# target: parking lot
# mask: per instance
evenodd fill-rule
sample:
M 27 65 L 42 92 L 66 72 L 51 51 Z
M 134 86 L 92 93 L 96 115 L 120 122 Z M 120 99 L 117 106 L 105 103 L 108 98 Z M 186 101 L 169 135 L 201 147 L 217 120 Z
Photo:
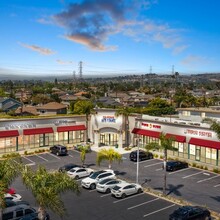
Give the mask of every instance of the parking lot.
M 74 194 L 66 194 L 62 196 L 69 215 L 63 218 L 67 220 L 70 219 L 132 219 L 168 219 L 169 214 L 174 210 L 178 208 L 178 205 L 145 193 L 139 194 L 122 199 L 113 198 L 110 194 L 102 194 L 95 191 L 97 190 L 87 190 L 82 188 L 80 197 L 78 197 Z M 171 172 L 167 172 L 167 194 L 184 199 L 196 204 L 208 206 L 213 211 L 220 212 L 220 198 L 219 194 L 220 188 L 220 175 L 210 172 L 189 167 L 182 170 Z M 61 166 L 68 163 L 73 163 L 81 165 L 79 152 L 70 149 L 68 156 L 58 156 L 48 153 L 26 156 L 22 158 L 23 163 L 33 167 L 34 168 L 40 164 L 44 165 L 50 171 L 56 170 Z M 143 185 L 143 187 L 148 186 L 155 190 L 162 191 L 163 181 L 163 176 L 162 161 L 158 159 L 153 159 L 140 162 L 139 165 L 139 183 Z M 136 175 L 137 163 L 131 162 L 128 158 L 129 154 L 125 154 L 123 157 L 123 162 L 118 165 L 118 163 L 114 163 L 112 168 L 118 176 L 118 178 L 122 178 L 134 182 L 136 181 Z M 99 169 L 108 168 L 108 162 L 102 162 L 100 168 L 95 164 L 96 158 L 96 152 L 91 152 L 86 155 L 86 165 L 94 169 Z M 28 200 L 34 206 L 36 206 L 33 198 L 18 179 L 14 185 L 18 193 L 19 193 L 23 196 L 24 200 Z M 59 217 L 55 216 L 51 213 L 52 219 L 59 219 Z M 152 181 L 145 183 L 146 178 L 147 179 Z M 80 180 L 78 180 L 79 184 L 80 186 Z

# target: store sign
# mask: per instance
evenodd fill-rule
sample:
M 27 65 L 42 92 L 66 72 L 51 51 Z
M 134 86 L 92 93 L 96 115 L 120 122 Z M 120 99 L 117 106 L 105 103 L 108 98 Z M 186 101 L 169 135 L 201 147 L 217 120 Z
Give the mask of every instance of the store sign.
M 67 120 L 56 120 L 54 123 L 56 126 L 64 124 L 62 125 L 71 124 L 73 123 L 74 125 L 76 122 L 77 121 Z
M 11 125 L 5 126 L 5 129 L 8 130 L 19 129 L 30 128 L 34 128 L 37 126 L 34 124 L 21 124 L 17 125 Z
M 116 123 L 116 120 L 114 116 L 103 116 L 101 120 L 101 122 L 105 123 L 109 122 L 107 123 Z
M 212 132 L 206 131 L 202 131 L 191 129 L 186 129 L 185 131 L 184 129 L 184 134 L 186 134 L 202 137 L 207 137 L 212 138 L 213 136 Z
M 149 123 L 145 123 L 143 121 L 141 125 L 148 128 L 152 128 L 161 129 L 161 126 L 159 125 Z

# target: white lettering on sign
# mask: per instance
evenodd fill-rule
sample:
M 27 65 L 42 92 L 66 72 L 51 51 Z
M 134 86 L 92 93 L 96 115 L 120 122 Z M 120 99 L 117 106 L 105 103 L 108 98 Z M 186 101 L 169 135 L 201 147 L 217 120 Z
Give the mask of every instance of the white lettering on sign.
M 103 116 L 103 119 L 102 117 L 101 122 L 103 122 L 106 123 L 104 122 L 116 123 L 116 120 L 114 116 Z
M 187 129 L 183 132 L 186 134 L 187 134 L 203 137 L 207 137 L 211 138 L 212 136 L 212 132 L 206 131 L 200 131 L 191 129 Z
M 143 126 L 151 128 L 154 128 L 161 129 L 161 126 L 159 125 L 157 125 L 149 123 L 144 123 L 143 121 L 142 126 Z
M 5 126 L 6 131 L 7 130 L 18 129 L 30 128 L 34 128 L 37 126 L 33 124 L 21 124 L 19 125 L 11 125 Z

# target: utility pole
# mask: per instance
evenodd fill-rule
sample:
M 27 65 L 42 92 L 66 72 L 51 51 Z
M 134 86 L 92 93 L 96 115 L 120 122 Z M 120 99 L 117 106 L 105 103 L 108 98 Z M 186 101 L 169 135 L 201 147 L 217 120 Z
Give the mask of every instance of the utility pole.
M 150 66 L 149 70 L 149 74 L 152 74 L 152 66 Z

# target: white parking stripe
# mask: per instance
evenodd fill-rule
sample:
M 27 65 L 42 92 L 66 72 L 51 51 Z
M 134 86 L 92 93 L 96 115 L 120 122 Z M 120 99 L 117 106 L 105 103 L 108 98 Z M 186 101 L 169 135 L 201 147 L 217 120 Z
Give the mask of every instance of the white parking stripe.
M 153 166 L 164 163 L 162 162 L 158 162 L 160 163 L 151 164 L 143 167 L 149 167 Z
M 139 161 L 139 163 L 150 162 L 155 160 L 159 160 L 157 159 L 149 159 L 151 160 L 147 160 Z M 137 162 L 133 163 L 136 164 L 137 164 Z
M 36 156 L 48 162 L 48 160 L 39 155 L 34 155 Z
M 31 164 L 35 164 L 35 162 L 30 159 L 26 157 L 22 157 L 31 162 Z
M 155 171 L 160 171 L 164 169 L 162 168 L 158 168 L 160 169 L 156 169 Z
M 197 183 L 199 183 L 209 180 L 219 177 L 220 176 L 215 176 L 201 180 L 197 181 Z
M 186 168 L 172 172 L 169 173 L 169 175 L 174 174 L 180 172 L 182 172 L 186 170 L 191 169 L 190 167 L 188 168 Z
M 135 197 L 145 194 L 143 193 L 139 193 L 141 194 L 137 194 L 133 196 L 132 196 L 119 200 L 112 202 L 115 203 L 121 202 Z
M 107 194 L 102 195 L 99 197 L 103 198 L 101 197 L 111 196 L 111 193 L 109 193 Z
M 188 178 L 192 176 L 193 176 L 203 173 L 205 171 L 201 171 L 201 172 L 196 173 L 182 177 L 183 179 Z
M 140 204 L 136 205 L 132 207 L 127 208 L 128 210 L 133 209 L 140 206 L 153 202 L 159 200 L 159 198 L 155 198 L 157 199 L 153 199 L 149 201 L 144 202 Z
M 168 206 L 153 212 L 147 214 L 142 217 L 147 217 L 148 216 L 156 213 L 164 210 L 172 207 L 176 205 L 177 204 L 173 204 L 173 205 Z
M 54 157 L 58 159 L 61 159 L 55 155 L 51 153 L 46 153 L 49 155 Z
M 67 155 L 73 158 L 73 156 L 69 154 Z
M 219 187 L 220 185 L 220 184 L 216 185 L 213 187 Z

